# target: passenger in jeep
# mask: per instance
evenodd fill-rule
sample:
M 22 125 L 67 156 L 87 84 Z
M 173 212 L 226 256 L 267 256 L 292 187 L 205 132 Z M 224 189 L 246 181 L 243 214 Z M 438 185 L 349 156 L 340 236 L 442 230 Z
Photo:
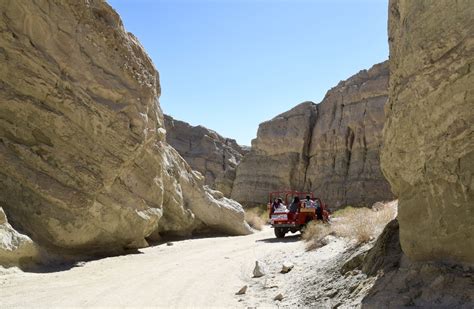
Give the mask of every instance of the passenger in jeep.
M 315 204 L 317 220 L 319 220 L 324 221 L 323 214 L 323 209 L 320 204 L 319 201 L 320 200 L 315 200 Z
M 300 200 L 298 196 L 295 196 L 292 203 L 291 204 L 289 208 L 289 211 L 292 213 L 296 213 L 298 211 L 300 203 Z
M 278 206 L 278 200 L 275 198 L 273 201 L 271 208 L 271 213 L 274 213 L 276 209 Z
M 283 202 L 284 201 L 280 198 L 278 198 L 277 202 L 278 204 L 276 208 L 275 209 L 276 211 L 283 212 L 287 211 L 287 207 L 286 206 Z

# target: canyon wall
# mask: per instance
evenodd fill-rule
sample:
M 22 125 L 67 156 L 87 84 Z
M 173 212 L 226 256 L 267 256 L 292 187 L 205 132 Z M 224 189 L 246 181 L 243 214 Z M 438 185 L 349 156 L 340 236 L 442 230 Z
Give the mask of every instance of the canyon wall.
M 236 175 L 236 169 L 246 151 L 233 139 L 225 138 L 213 131 L 202 126 L 192 126 L 185 122 L 177 120 L 168 115 L 164 115 L 167 141 L 172 147 L 176 149 L 179 153 L 193 169 L 198 171 L 204 175 L 205 179 L 205 184 L 216 190 L 221 191 L 225 196 L 230 197 Z
M 158 73 L 136 38 L 125 30 L 117 13 L 104 1 L 5 0 L 0 2 L 0 129 L 0 205 L 4 210 L 12 226 L 45 247 L 76 253 L 99 251 L 108 252 L 147 246 L 147 239 L 153 239 L 167 233 L 187 235 L 195 231 L 208 229 L 233 234 L 244 234 L 250 231 L 244 220 L 241 206 L 216 192 L 203 188 L 204 182 L 202 176 L 194 172 L 172 147 L 165 142 L 164 120 L 158 103 L 160 88 Z
M 474 75 L 473 71 L 474 57 L 474 6 L 471 0 L 449 1 L 417 1 L 391 0 L 389 10 L 390 77 L 389 102 L 387 109 L 387 120 L 384 130 L 384 145 L 381 155 L 382 168 L 399 200 L 400 239 L 403 251 L 413 260 L 435 260 L 474 263 Z
M 382 131 L 385 120 L 384 113 L 384 107 L 387 101 L 389 72 L 387 61 L 373 66 L 370 70 L 364 70 L 339 84 L 328 92 L 318 107 L 318 117 L 312 133 L 309 152 L 309 162 L 306 178 L 306 188 L 315 192 L 335 208 L 345 205 L 362 205 L 369 206 L 377 201 L 394 199 L 389 186 L 381 172 L 380 167 L 379 154 L 382 142 Z
M 232 198 L 248 205 L 266 203 L 268 192 L 276 190 L 310 190 L 327 202 L 332 209 L 345 205 L 370 205 L 376 201 L 393 199 L 393 195 L 379 167 L 379 153 L 382 141 L 382 129 L 385 121 L 384 112 L 388 91 L 388 61 L 373 66 L 370 70 L 363 70 L 329 90 L 322 102 L 318 104 L 307 102 L 301 104 L 289 111 L 261 124 L 256 139 L 252 141 L 251 153 L 245 156 L 238 168 Z
M 257 134 L 257 138 L 252 141 L 250 153 L 245 156 L 238 167 L 232 193 L 232 198 L 246 205 L 254 205 L 263 204 L 267 202 L 269 192 L 290 189 L 300 189 L 304 187 L 305 172 L 307 165 L 307 159 L 306 155 L 313 125 L 317 114 L 317 106 L 311 102 L 305 102 L 288 111 L 277 116 L 271 120 L 260 124 Z

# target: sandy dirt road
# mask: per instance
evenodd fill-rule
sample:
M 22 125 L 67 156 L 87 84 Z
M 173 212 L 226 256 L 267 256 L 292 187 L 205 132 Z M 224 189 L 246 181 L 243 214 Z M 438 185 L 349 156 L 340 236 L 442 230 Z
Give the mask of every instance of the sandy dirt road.
M 273 230 L 267 227 L 263 231 L 249 236 L 233 237 L 221 237 L 194 239 L 173 242 L 174 246 L 161 245 L 140 250 L 141 253 L 107 258 L 84 263 L 80 266 L 66 270 L 43 273 L 31 273 L 9 270 L 0 275 L 0 308 L 21 307 L 165 307 L 169 308 L 238 307 L 245 307 L 234 294 L 244 285 L 248 283 L 256 260 L 283 261 L 291 252 L 304 252 L 303 245 L 297 235 L 278 242 L 273 235 Z

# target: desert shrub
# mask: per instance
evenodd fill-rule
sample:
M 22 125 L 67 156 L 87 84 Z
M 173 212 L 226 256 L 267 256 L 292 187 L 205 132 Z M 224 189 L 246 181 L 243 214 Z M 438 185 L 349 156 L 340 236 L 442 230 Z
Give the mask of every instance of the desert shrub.
M 308 251 L 322 246 L 321 240 L 326 236 L 330 234 L 337 236 L 355 240 L 359 244 L 368 242 L 380 235 L 387 223 L 397 216 L 397 201 L 386 203 L 377 203 L 376 207 L 370 208 L 363 207 L 359 208 L 349 206 L 335 212 L 331 217 L 331 225 L 326 225 L 318 222 L 309 224 L 307 230 L 303 235 L 303 239 L 308 242 L 307 247 Z
M 356 239 L 358 243 L 363 243 L 368 242 L 371 238 L 373 228 L 373 224 L 371 222 L 371 210 L 366 208 L 362 208 L 360 209 L 354 209 L 354 211 L 347 211 L 344 216 L 340 216 L 341 220 L 337 221 L 333 226 L 333 230 L 337 236 Z
M 351 213 L 356 210 L 361 208 L 356 208 L 348 205 L 343 208 L 337 210 L 331 214 L 331 217 L 334 218 L 344 217 L 349 213 Z
M 323 223 L 320 221 L 313 221 L 308 223 L 302 235 L 303 240 L 307 241 L 306 248 L 308 251 L 313 250 L 323 246 L 322 239 L 331 233 L 331 229 L 329 224 Z
M 268 222 L 268 215 L 266 205 L 262 205 L 262 206 L 253 207 L 244 209 L 245 211 L 245 221 L 253 228 L 258 230 L 262 230 L 263 226 Z
M 332 226 L 335 235 L 342 237 L 355 239 L 359 243 L 365 243 L 377 237 L 382 231 L 386 224 L 396 216 L 396 207 L 387 204 L 383 207 L 379 206 L 375 209 L 367 208 L 355 208 L 351 207 L 343 210 L 338 217 Z

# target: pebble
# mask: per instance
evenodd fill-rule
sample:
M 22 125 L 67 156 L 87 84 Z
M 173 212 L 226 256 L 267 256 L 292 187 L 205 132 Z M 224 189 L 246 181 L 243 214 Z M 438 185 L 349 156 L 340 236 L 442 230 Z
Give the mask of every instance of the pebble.
M 246 293 L 248 286 L 246 285 L 242 287 L 236 294 L 237 295 L 241 295 L 246 294 Z
M 281 293 L 277 295 L 274 297 L 275 302 L 276 301 L 281 301 L 285 298 L 284 297 Z

